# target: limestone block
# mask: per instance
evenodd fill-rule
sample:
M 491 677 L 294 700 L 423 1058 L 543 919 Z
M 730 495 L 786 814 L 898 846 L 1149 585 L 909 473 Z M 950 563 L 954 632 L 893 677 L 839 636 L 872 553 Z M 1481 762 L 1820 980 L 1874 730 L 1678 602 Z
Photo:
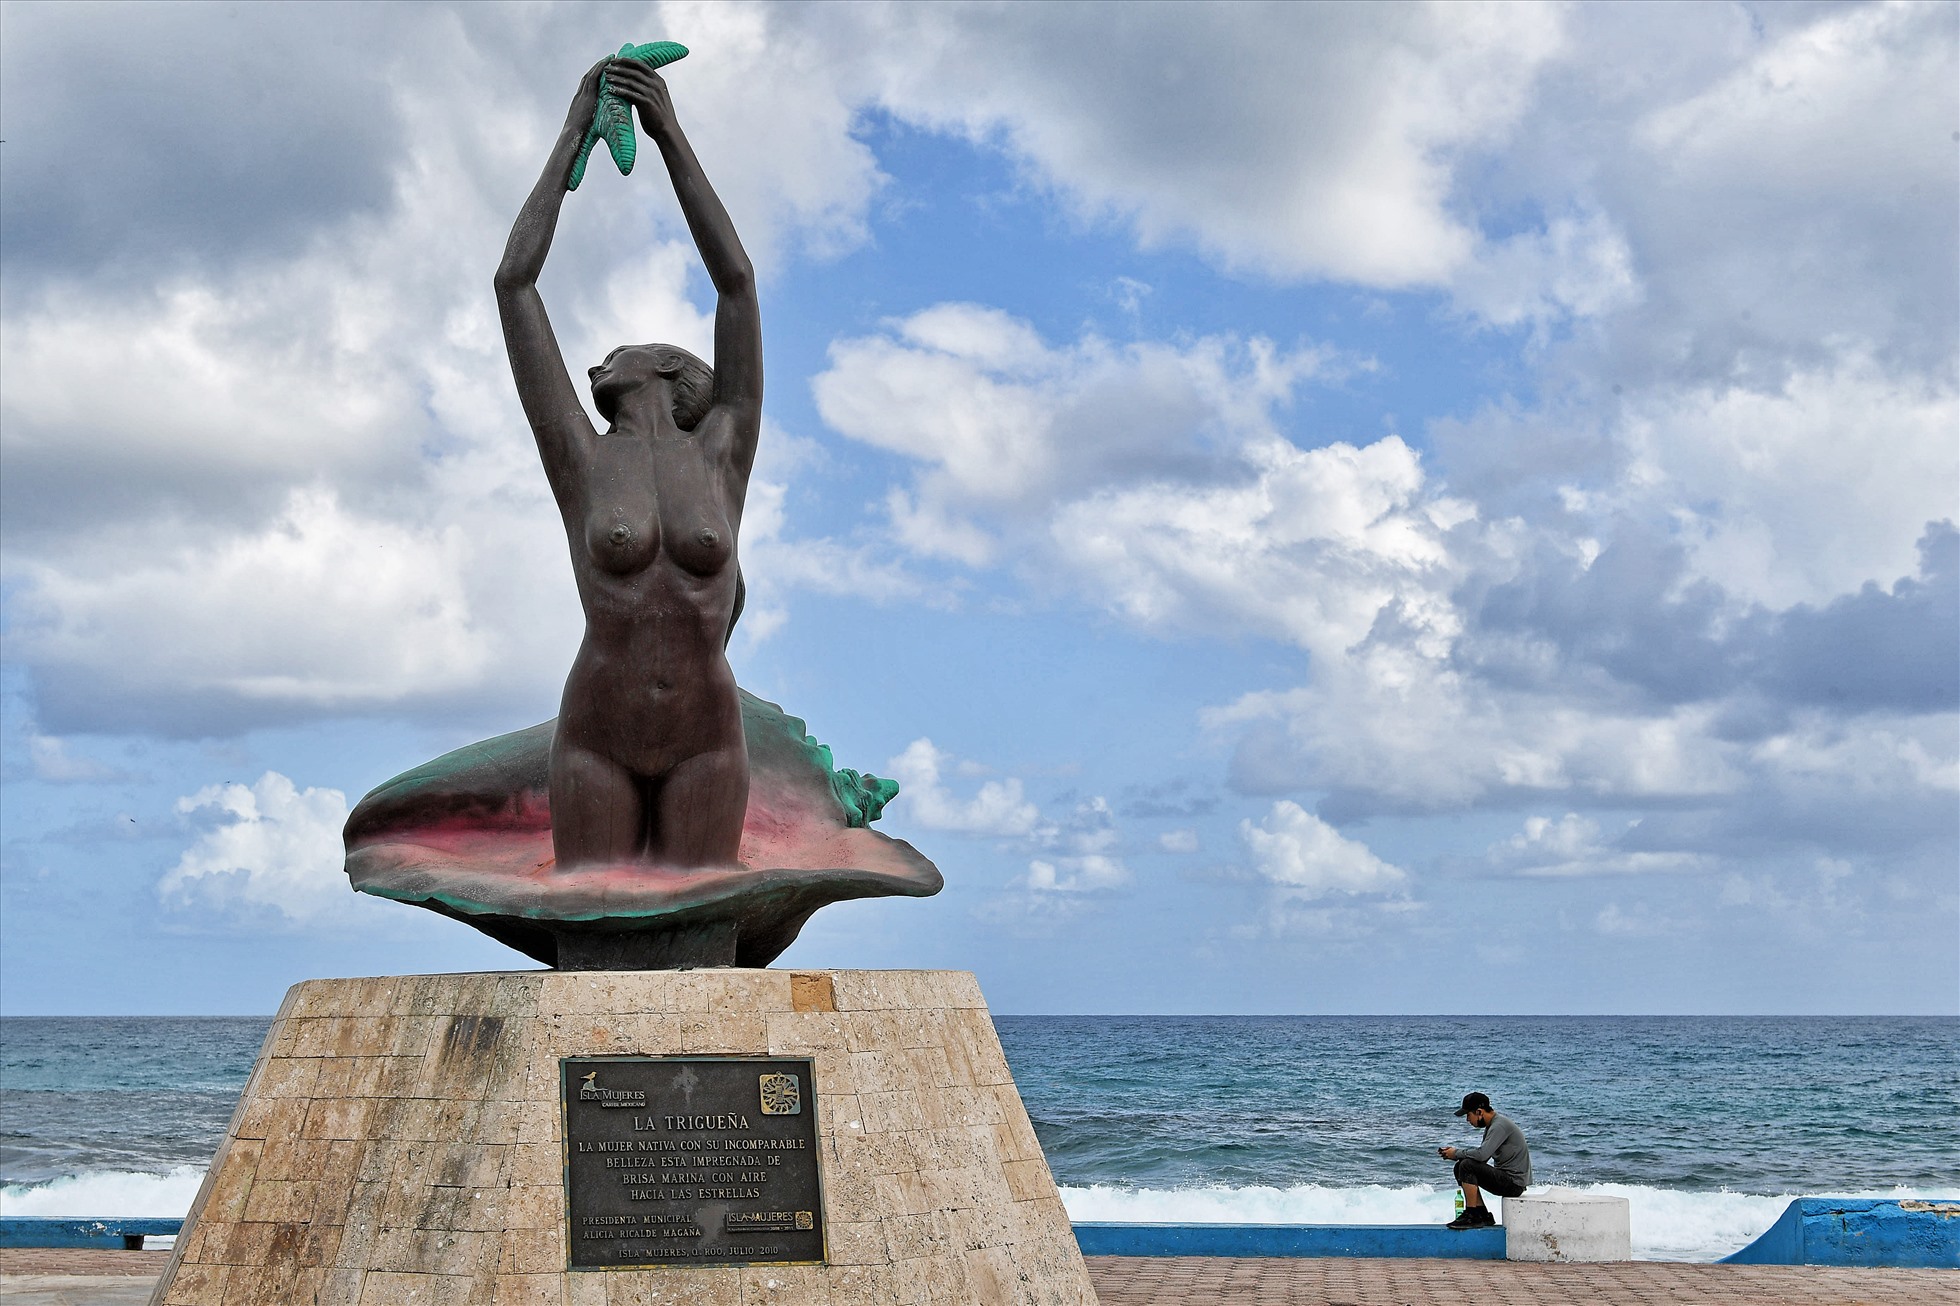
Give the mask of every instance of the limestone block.
M 1601 1262 L 1630 1260 L 1630 1202 L 1625 1198 L 1552 1188 L 1528 1191 L 1524 1196 L 1501 1199 L 1502 1222 L 1506 1232 L 1506 1258 L 1515 1261 L 1550 1262 Z
M 798 1306 L 1093 1306 L 1095 1299 L 1073 1234 L 974 978 L 965 972 L 724 970 L 681 972 L 524 972 L 316 981 L 296 985 L 280 1008 L 152 1306 L 228 1306 L 234 1302 L 312 1302 L 322 1306 L 443 1306 L 794 1303 Z M 568 1271 L 560 1058 L 608 1055 L 797 1056 L 813 1063 L 827 1261 L 818 1265 L 694 1266 Z

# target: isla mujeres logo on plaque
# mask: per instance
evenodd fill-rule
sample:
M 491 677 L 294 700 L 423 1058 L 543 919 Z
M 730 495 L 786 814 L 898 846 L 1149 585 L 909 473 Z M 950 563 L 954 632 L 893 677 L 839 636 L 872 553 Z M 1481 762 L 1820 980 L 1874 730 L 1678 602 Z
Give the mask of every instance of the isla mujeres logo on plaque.
M 764 1115 L 796 1115 L 801 1113 L 802 1107 L 799 1077 L 795 1075 L 784 1073 L 763 1073 L 759 1078 L 760 1111 Z
M 603 1088 L 597 1082 L 599 1072 L 595 1070 L 583 1076 L 578 1096 L 581 1101 L 598 1103 L 601 1107 L 643 1109 L 647 1104 L 646 1093 L 642 1090 Z

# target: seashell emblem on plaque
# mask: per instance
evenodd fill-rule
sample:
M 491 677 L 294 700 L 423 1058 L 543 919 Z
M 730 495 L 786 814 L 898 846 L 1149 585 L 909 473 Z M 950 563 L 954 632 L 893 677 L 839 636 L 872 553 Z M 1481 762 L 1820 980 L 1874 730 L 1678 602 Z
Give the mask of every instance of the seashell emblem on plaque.
M 584 1057 L 560 1059 L 564 1126 L 568 1269 L 585 1270 L 776 1263 L 822 1264 L 826 1251 L 813 1066 L 808 1058 Z

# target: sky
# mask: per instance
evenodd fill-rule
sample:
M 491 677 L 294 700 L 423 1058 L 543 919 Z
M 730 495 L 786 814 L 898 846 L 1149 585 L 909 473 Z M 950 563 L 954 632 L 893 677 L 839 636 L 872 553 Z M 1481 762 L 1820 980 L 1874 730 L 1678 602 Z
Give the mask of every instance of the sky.
M 625 41 L 680 40 L 693 54 L 666 72 L 677 112 L 758 267 L 768 383 L 761 449 L 739 544 L 750 600 L 729 654 L 742 685 L 796 715 L 848 765 L 902 782 L 881 824 L 942 867 L 942 895 L 825 908 L 781 965 L 973 969 L 997 1012 L 1955 1013 L 1960 997 L 1960 8 L 1950 4 L 4 4 L 0 19 L 0 1007 L 7 1014 L 265 1013 L 305 977 L 529 967 L 459 923 L 348 891 L 338 829 L 363 792 L 445 750 L 550 718 L 582 629 L 563 539 L 505 364 L 490 276 L 585 67 Z M 541 289 L 574 369 L 621 343 L 666 339 L 709 354 L 713 298 L 653 150 L 627 178 L 599 159 L 567 205 Z

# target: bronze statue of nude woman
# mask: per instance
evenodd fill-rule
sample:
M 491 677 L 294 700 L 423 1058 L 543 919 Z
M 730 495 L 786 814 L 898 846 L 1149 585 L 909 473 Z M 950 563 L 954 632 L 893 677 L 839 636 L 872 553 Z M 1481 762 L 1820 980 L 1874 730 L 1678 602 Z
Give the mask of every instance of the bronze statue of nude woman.
M 629 58 L 596 64 L 585 76 L 541 175 L 512 228 L 494 283 L 513 376 L 566 530 L 587 631 L 566 684 L 550 759 L 549 791 L 554 846 L 559 869 L 635 862 L 680 867 L 733 865 L 741 842 L 749 779 L 739 697 L 723 647 L 739 603 L 736 546 L 761 417 L 764 367 L 753 270 L 733 226 L 677 122 L 661 75 Z M 551 243 L 573 161 L 598 100 L 602 75 L 657 145 L 717 294 L 713 369 L 683 349 L 667 344 L 622 345 L 589 373 L 593 402 L 610 427 L 596 431 L 577 399 L 536 286 Z
M 630 47 L 586 73 L 545 166 L 512 228 L 494 283 L 513 375 L 565 528 L 586 628 L 556 719 L 457 749 L 379 785 L 357 804 L 344 829 L 347 873 L 355 890 L 436 910 L 557 968 L 605 970 L 767 964 L 789 946 L 812 913 L 830 902 L 887 895 L 928 896 L 941 888 L 940 872 L 911 845 L 868 828 L 899 789 L 895 782 L 839 766 L 799 719 L 738 687 L 723 650 L 743 600 L 737 543 L 762 412 L 762 352 L 754 274 L 734 228 L 675 120 L 665 81 Z M 589 372 L 592 397 L 608 428 L 597 431 L 579 403 L 536 286 L 565 196 L 602 125 L 616 162 L 631 158 L 630 107 L 659 150 L 717 294 L 713 367 L 669 344 L 621 346 Z

